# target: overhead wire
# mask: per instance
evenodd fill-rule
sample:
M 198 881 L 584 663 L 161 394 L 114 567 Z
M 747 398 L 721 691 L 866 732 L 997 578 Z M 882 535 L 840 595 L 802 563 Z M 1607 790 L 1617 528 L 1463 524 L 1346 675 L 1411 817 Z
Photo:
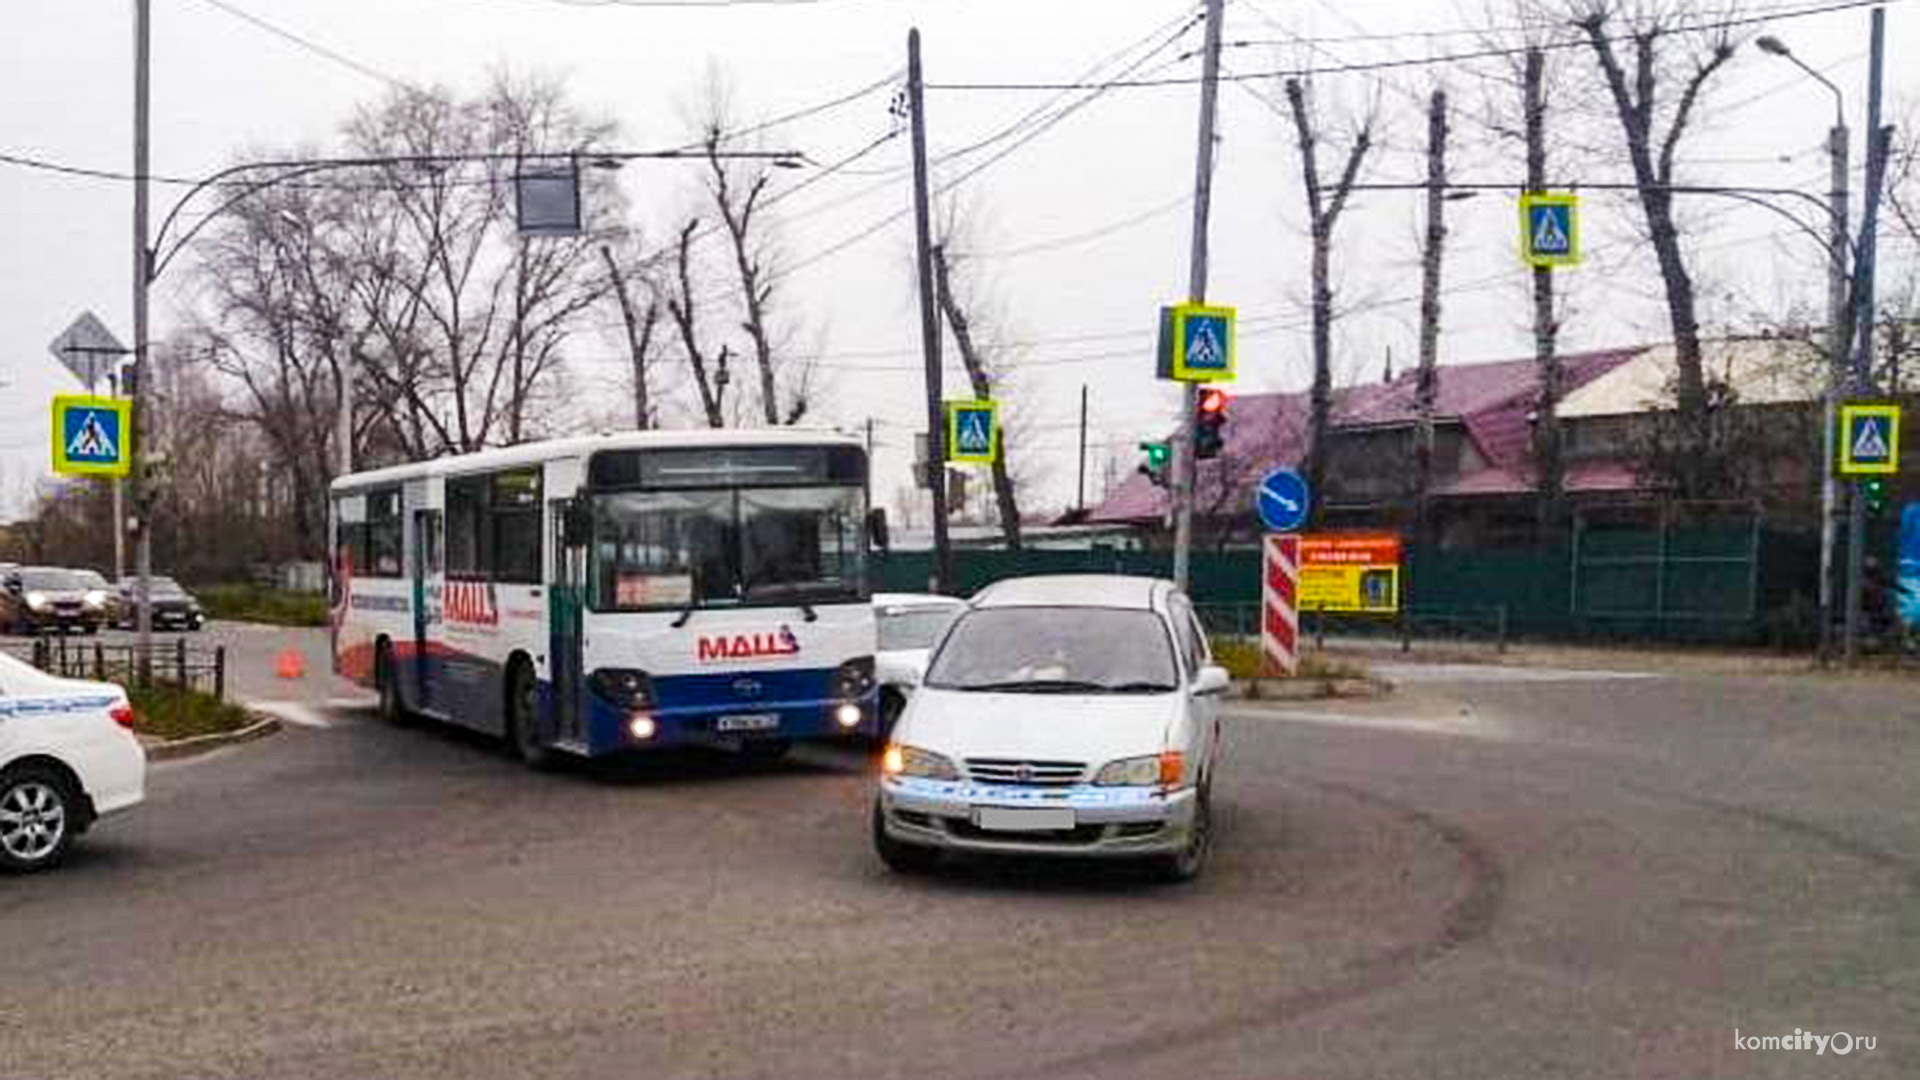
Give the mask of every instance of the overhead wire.
M 1533 48 L 1544 51 L 1586 48 L 1591 42 L 1585 36 L 1523 47 L 1497 47 L 1420 57 L 1350 63 L 1318 67 L 1289 68 L 1221 76 L 1222 81 L 1252 81 L 1412 68 L 1482 59 L 1521 55 Z M 1113 80 L 1098 84 L 1031 81 L 928 83 L 927 89 L 945 92 L 1054 91 L 1065 89 L 1090 89 L 1161 88 L 1194 85 L 1202 81 L 1201 75 Z M 1841 2 L 1765 15 L 1731 18 L 1672 27 L 1668 33 L 1695 33 L 1830 14 L 1898 2 L 1902 0 L 1841 0 Z M 1604 35 L 1603 41 L 1631 40 L 1618 35 Z
M 363 76 L 374 79 L 400 90 L 414 90 L 414 85 L 379 69 L 243 9 L 225 0 L 200 0 L 205 4 L 296 46 Z

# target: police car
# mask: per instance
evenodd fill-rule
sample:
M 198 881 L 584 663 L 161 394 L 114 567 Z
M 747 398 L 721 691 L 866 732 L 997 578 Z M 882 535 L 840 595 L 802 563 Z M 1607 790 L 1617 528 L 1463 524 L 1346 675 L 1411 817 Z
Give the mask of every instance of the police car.
M 131 729 L 134 716 L 123 689 L 110 683 L 55 678 L 7 654 L 0 654 L 0 871 L 34 871 L 54 866 L 66 855 L 74 840 L 99 818 L 135 806 L 144 796 L 145 753 Z

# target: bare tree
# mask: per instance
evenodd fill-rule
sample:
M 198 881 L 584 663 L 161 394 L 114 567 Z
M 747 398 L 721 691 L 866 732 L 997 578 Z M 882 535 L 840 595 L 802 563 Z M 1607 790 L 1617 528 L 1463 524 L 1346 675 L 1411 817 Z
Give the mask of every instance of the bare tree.
M 683 355 L 691 370 L 704 419 L 710 428 L 726 427 L 725 401 L 729 381 L 728 364 L 731 349 L 723 344 L 711 359 L 702 339 L 699 301 L 693 280 L 695 236 L 700 226 L 699 218 L 690 218 L 680 228 L 675 249 L 670 291 L 666 301 L 668 312 L 675 325 Z
M 1677 410 L 1683 425 L 1705 449 L 1710 401 L 1703 368 L 1695 286 L 1687 265 L 1674 212 L 1676 156 L 1709 83 L 1734 55 L 1734 41 L 1726 28 L 1686 34 L 1676 29 L 1682 18 L 1696 13 L 1688 5 L 1657 0 L 1573 0 L 1574 17 L 1601 70 L 1625 144 L 1664 289 L 1675 349 Z M 1683 484 L 1685 495 L 1707 494 L 1690 479 Z M 1624 60 L 1615 43 L 1626 43 L 1629 55 Z M 1676 50 L 1684 55 L 1677 63 L 1670 56 Z
M 629 371 L 634 409 L 634 425 L 637 430 L 649 430 L 656 426 L 651 391 L 651 368 L 654 357 L 654 338 L 660 317 L 660 304 L 651 287 L 644 311 L 640 310 L 634 299 L 629 283 L 633 271 L 622 267 L 610 244 L 603 244 L 600 249 L 611 285 L 611 291 L 620 308 L 629 356 Z
M 1311 236 L 1312 340 L 1314 375 L 1310 396 L 1310 425 L 1306 468 L 1308 485 L 1314 492 L 1324 492 L 1332 395 L 1332 326 L 1334 317 L 1331 263 L 1332 236 L 1372 142 L 1374 119 L 1372 112 L 1360 124 L 1348 148 L 1344 165 L 1330 190 L 1320 172 L 1317 153 L 1321 138 L 1308 99 L 1308 88 L 1300 79 L 1288 79 L 1284 86 L 1298 141 Z M 1315 497 L 1312 514 L 1317 520 L 1325 504 L 1324 497 Z
M 996 379 L 988 361 L 975 339 L 973 326 L 966 307 L 957 296 L 953 287 L 951 269 L 944 245 L 936 245 L 933 250 L 937 301 L 955 340 L 975 398 L 984 400 L 996 398 Z M 1002 427 L 1000 449 L 990 468 L 1002 534 L 1009 550 L 1022 549 L 1021 521 L 1015 484 L 1007 462 L 1011 450 L 1009 433 Z

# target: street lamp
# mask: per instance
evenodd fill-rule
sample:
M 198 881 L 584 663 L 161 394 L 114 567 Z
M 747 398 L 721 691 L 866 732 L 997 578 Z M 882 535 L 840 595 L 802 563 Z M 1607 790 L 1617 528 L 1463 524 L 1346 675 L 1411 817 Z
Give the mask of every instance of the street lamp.
M 1829 199 L 1829 312 L 1828 342 L 1830 361 L 1824 396 L 1822 505 L 1819 595 L 1821 657 L 1830 656 L 1834 603 L 1833 563 L 1841 489 L 1835 474 L 1838 402 L 1843 383 L 1858 389 L 1846 376 L 1852 336 L 1848 267 L 1849 139 L 1843 94 L 1831 80 L 1793 54 L 1780 38 L 1766 34 L 1755 41 L 1759 50 L 1788 60 L 1834 95 L 1836 110 L 1828 141 L 1831 172 Z

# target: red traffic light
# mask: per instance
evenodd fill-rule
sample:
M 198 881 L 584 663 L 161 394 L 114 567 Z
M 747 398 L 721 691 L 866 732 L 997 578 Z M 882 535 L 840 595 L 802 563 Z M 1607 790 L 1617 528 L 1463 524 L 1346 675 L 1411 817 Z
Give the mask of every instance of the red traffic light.
M 1208 388 L 1201 392 L 1198 403 L 1199 411 L 1204 414 L 1217 414 L 1225 411 L 1228 403 L 1228 396 L 1225 391 L 1215 388 Z

